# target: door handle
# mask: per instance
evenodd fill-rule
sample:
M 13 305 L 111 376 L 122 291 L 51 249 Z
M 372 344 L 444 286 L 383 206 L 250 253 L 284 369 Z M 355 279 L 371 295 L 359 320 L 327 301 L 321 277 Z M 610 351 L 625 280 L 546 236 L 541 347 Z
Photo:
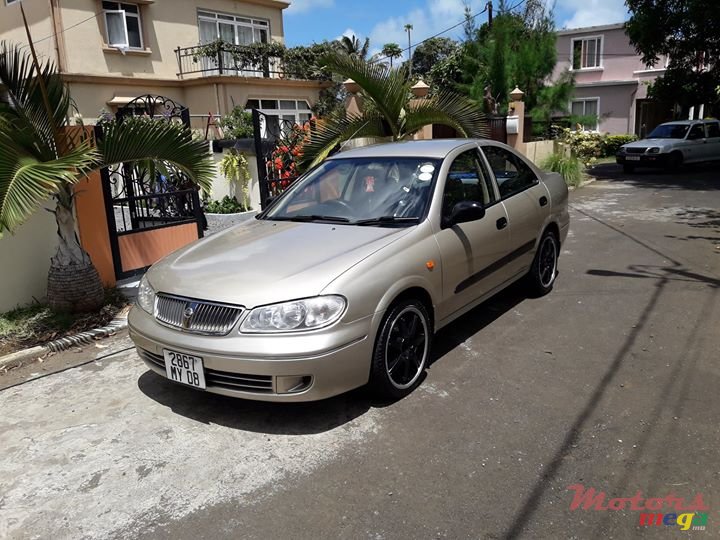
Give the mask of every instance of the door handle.
M 546 206 L 548 203 L 548 199 L 546 196 L 542 196 L 541 198 L 540 196 L 539 202 L 540 206 Z
M 506 217 L 501 217 L 496 221 L 496 225 L 498 230 L 504 229 L 507 225 L 508 221 Z

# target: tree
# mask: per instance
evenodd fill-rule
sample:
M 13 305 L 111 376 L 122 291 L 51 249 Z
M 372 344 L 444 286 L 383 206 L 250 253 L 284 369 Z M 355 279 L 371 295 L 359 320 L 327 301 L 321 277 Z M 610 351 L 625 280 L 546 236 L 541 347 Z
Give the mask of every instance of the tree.
M 115 164 L 158 162 L 163 169 L 184 171 L 194 182 L 208 190 L 215 170 L 204 142 L 193 140 L 190 129 L 172 122 L 128 118 L 121 122 L 107 122 L 102 139 L 95 148 L 84 130 L 79 129 L 80 136 L 73 137 L 68 129 L 72 103 L 68 89 L 51 61 L 40 63 L 25 48 L 2 41 L 0 45 L 0 86 L 5 90 L 0 102 L 0 233 L 15 230 L 50 197 L 54 198 L 59 245 L 51 263 L 48 292 L 48 301 L 52 308 L 67 310 L 91 310 L 99 307 L 103 300 L 102 283 L 88 255 L 79 244 L 75 230 L 73 185 L 92 171 Z M 60 288 L 56 286 L 59 281 L 67 286 Z
M 351 56 L 356 56 L 364 60 L 368 56 L 370 42 L 369 38 L 366 38 L 361 46 L 360 40 L 354 35 L 350 37 L 344 35 L 339 41 L 341 50 L 342 50 Z
M 405 67 L 393 70 L 382 64 L 368 62 L 342 54 L 327 56 L 324 62 L 327 67 L 344 78 L 350 78 L 360 87 L 361 111 L 358 115 L 344 112 L 327 117 L 315 127 L 304 147 L 303 166 L 313 166 L 329 155 L 339 144 L 356 137 L 372 137 L 389 138 L 395 141 L 406 139 L 426 125 L 439 124 L 450 126 L 465 137 L 482 137 L 488 134 L 486 120 L 480 109 L 465 97 L 446 91 L 437 92 L 431 99 L 410 100 L 412 82 Z
M 415 49 L 412 56 L 412 63 L 413 73 L 420 77 L 429 77 L 430 71 L 437 65 L 447 61 L 458 49 L 459 45 L 455 40 L 444 37 L 433 37 L 418 45 Z
M 402 57 L 403 52 L 399 44 L 395 43 L 388 43 L 383 46 L 381 52 L 382 56 L 390 60 L 390 67 L 394 66 L 393 65 L 393 59 Z
M 627 0 L 626 3 L 632 15 L 626 25 L 626 32 L 637 51 L 647 65 L 656 65 L 662 56 L 670 59 L 664 76 L 659 77 L 651 87 L 650 94 L 659 100 L 679 104 L 685 107 L 702 104 L 709 104 L 720 109 L 720 98 L 715 89 L 720 83 L 720 27 L 717 23 L 720 18 L 720 3 L 716 0 Z
M 460 72 L 464 75 L 458 86 L 472 98 L 479 102 L 489 93 L 498 104 L 506 104 L 509 91 L 518 85 L 525 93 L 526 108 L 531 111 L 537 104 L 541 89 L 545 88 L 547 80 L 553 72 L 556 62 L 556 38 L 551 12 L 547 12 L 541 0 L 526 0 L 524 9 L 519 12 L 506 9 L 505 2 L 500 2 L 500 9 L 491 26 L 484 24 L 476 28 L 470 14 L 466 14 L 465 32 L 469 35 L 474 32 L 474 37 L 463 44 Z

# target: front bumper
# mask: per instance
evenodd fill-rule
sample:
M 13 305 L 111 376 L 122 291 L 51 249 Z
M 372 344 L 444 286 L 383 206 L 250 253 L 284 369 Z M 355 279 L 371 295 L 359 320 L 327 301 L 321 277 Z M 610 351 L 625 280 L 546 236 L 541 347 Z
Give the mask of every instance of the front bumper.
M 656 153 L 658 154 L 640 154 L 618 153 L 616 156 L 616 163 L 623 165 L 628 165 L 650 167 L 664 167 L 668 165 L 670 157 L 670 154 Z
M 158 374 L 166 377 L 163 354 L 164 349 L 202 357 L 208 392 L 254 400 L 295 402 L 320 400 L 340 394 L 366 384 L 369 378 L 373 343 L 370 335 L 372 316 L 345 324 L 339 323 L 327 329 L 305 333 L 277 335 L 255 335 L 239 334 L 235 328 L 228 336 L 208 336 L 186 333 L 160 324 L 151 315 L 134 306 L 129 315 L 129 333 L 138 350 L 139 355 L 148 367 Z

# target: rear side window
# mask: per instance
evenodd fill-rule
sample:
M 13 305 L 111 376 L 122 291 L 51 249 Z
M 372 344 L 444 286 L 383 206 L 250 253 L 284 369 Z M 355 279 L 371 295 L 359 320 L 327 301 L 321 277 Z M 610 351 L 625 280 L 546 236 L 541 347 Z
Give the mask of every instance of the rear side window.
M 716 138 L 720 137 L 720 123 L 716 122 L 714 122 L 706 124 L 709 138 Z
M 687 137 L 688 140 L 696 140 L 704 138 L 705 136 L 704 126 L 701 124 L 693 125 Z
M 489 163 L 498 185 L 501 198 L 506 198 L 529 188 L 538 183 L 538 178 L 529 166 L 521 159 L 511 152 L 503 148 L 494 146 L 483 146 L 482 149 Z

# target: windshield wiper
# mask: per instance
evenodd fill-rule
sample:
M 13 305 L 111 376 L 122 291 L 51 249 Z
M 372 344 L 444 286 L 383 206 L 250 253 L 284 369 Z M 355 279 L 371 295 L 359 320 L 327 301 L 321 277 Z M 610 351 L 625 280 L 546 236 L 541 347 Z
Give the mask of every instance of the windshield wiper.
M 272 218 L 270 219 L 287 220 L 285 221 L 303 222 L 324 221 L 342 223 L 347 223 L 351 221 L 347 218 L 338 216 L 322 215 L 318 215 L 314 214 L 312 215 L 300 215 L 288 217 L 284 217 Z
M 367 226 L 378 225 L 390 224 L 403 223 L 419 223 L 419 217 L 407 217 L 385 216 L 380 216 L 380 217 L 365 219 L 356 221 L 351 224 L 356 225 Z

